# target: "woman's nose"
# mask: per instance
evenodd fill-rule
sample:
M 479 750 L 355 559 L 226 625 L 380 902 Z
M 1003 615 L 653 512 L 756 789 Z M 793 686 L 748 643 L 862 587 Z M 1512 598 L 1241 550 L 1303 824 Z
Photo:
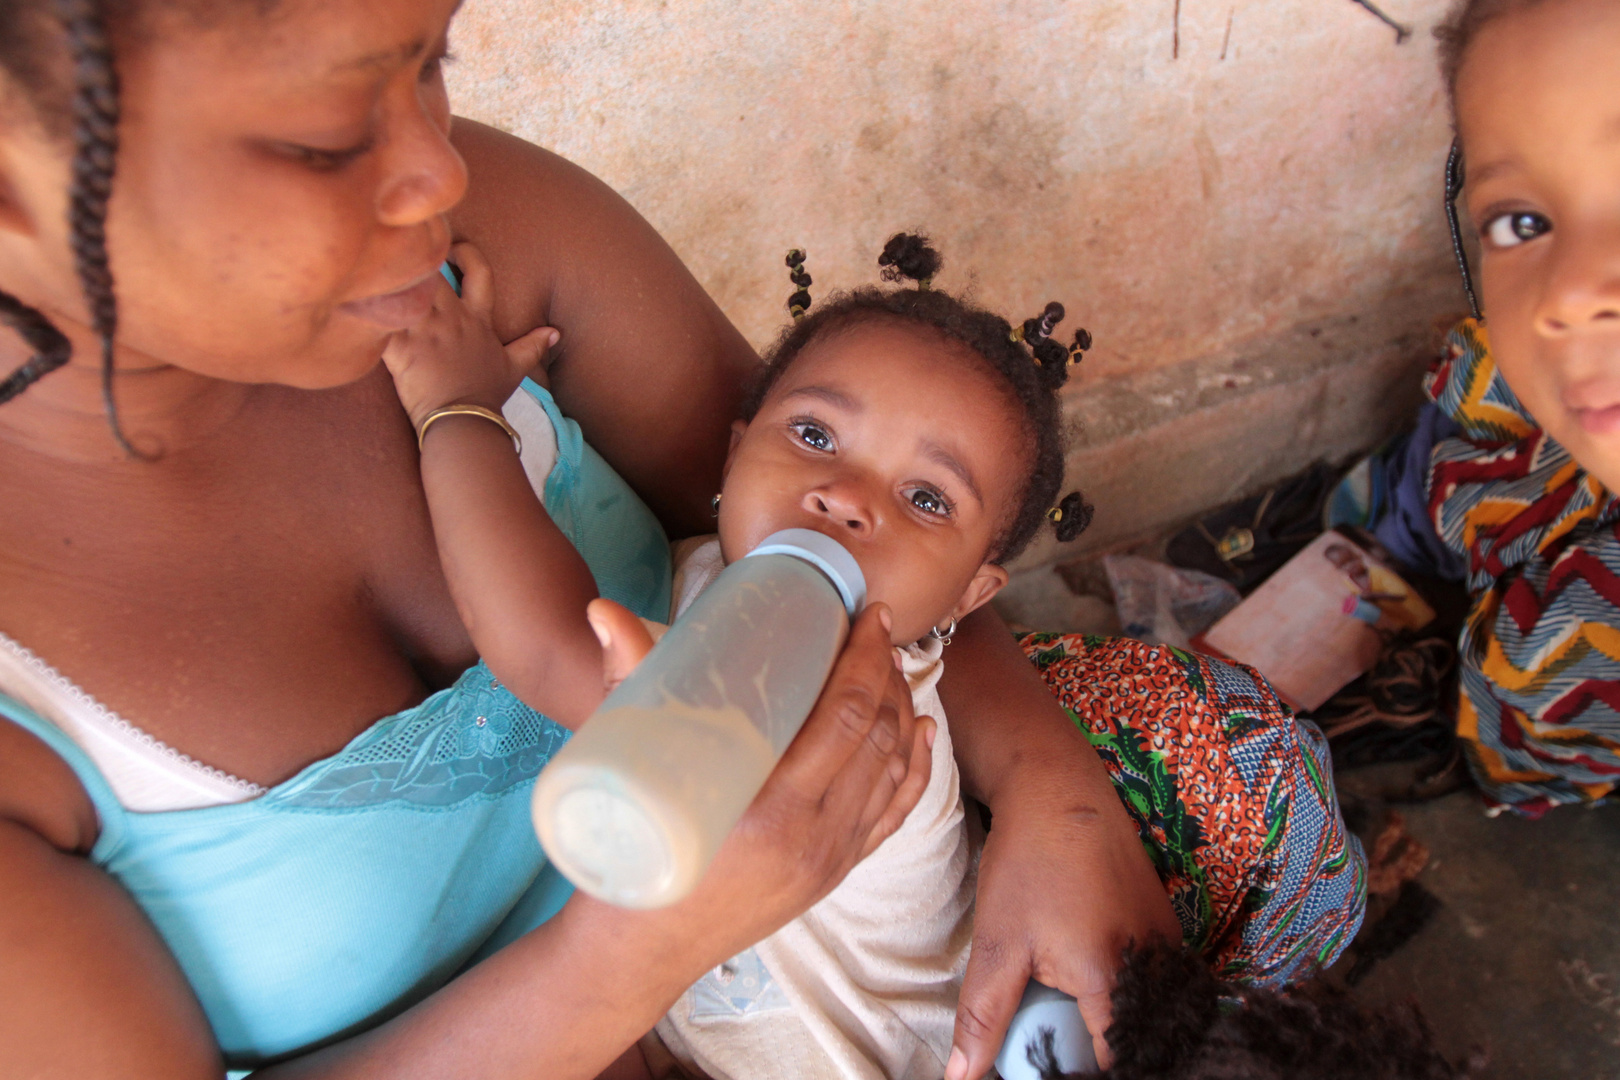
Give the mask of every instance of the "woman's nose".
M 450 142 L 446 131 L 424 112 L 401 120 L 396 126 L 388 146 L 390 170 L 378 193 L 377 210 L 379 218 L 386 225 L 404 227 L 416 225 L 445 213 L 459 202 L 466 191 L 468 180 L 467 166 Z
M 1596 323 L 1612 330 L 1620 327 L 1620 236 L 1613 231 L 1603 236 L 1579 235 L 1567 230 L 1555 235 L 1560 244 L 1552 254 L 1553 261 L 1535 318 L 1538 331 L 1547 336 L 1559 336 L 1583 330 Z
M 871 533 L 875 523 L 870 504 L 853 485 L 838 483 L 820 486 L 806 493 L 802 504 L 805 509 L 815 515 L 825 518 L 858 537 L 864 537 Z

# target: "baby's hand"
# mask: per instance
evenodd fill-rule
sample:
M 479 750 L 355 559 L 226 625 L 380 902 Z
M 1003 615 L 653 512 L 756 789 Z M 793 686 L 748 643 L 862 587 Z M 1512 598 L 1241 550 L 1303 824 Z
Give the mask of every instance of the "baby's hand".
M 441 282 L 431 312 L 416 326 L 392 335 L 382 356 L 393 378 L 396 390 L 414 426 L 434 410 L 450 404 L 476 404 L 498 411 L 525 377 L 535 373 L 543 383 L 544 373 L 540 366 L 548 349 L 557 342 L 560 333 L 551 327 L 538 327 L 504 346 L 491 328 L 493 293 L 491 268 L 478 250 L 467 242 L 453 246 L 450 258 L 462 271 L 462 294 L 459 298 L 447 282 Z

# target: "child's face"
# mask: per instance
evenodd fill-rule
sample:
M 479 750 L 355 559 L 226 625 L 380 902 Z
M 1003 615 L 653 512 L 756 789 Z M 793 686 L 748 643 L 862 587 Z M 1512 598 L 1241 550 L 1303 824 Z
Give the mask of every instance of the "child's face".
M 1456 111 L 1466 164 L 1465 206 L 1482 238 L 1481 291 L 1492 351 L 1508 383 L 1539 423 L 1612 491 L 1620 491 L 1620 0 L 1554 0 L 1489 22 L 1467 50 L 1456 86 Z
M 740 558 L 772 532 L 791 527 L 811 528 L 835 537 L 853 553 L 865 575 L 869 600 L 886 602 L 894 612 L 893 641 L 908 643 L 985 603 L 1008 580 L 1005 571 L 984 561 L 1013 514 L 1030 466 L 1015 401 L 971 355 L 933 332 L 893 322 L 872 322 L 810 343 L 781 377 L 752 421 L 735 425 L 720 513 L 721 548 L 727 561 Z

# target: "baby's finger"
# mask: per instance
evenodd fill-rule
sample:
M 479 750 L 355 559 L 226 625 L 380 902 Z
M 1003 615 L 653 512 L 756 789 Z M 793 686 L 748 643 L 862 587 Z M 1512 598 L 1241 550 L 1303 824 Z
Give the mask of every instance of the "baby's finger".
M 515 370 L 531 377 L 543 385 L 547 384 L 545 356 L 548 350 L 560 340 L 560 332 L 550 327 L 539 327 L 506 344 L 505 351 Z
M 886 605 L 873 603 L 858 618 L 810 716 L 777 765 L 776 778 L 813 805 L 820 804 L 853 756 L 861 751 L 883 711 L 893 712 L 889 683 L 895 669 L 889 637 L 892 618 Z M 891 714 L 889 724 L 897 723 Z
M 932 745 L 937 733 L 935 721 L 929 717 L 920 717 L 915 725 L 911 750 L 903 779 L 891 791 L 886 784 L 874 791 L 874 806 L 869 806 L 868 821 L 872 821 L 862 853 L 862 859 L 873 852 L 890 836 L 896 832 L 919 802 L 931 779 L 932 761 Z M 881 804 L 876 801 L 880 796 L 887 796 Z
M 461 271 L 461 299 L 473 313 L 486 323 L 490 321 L 493 305 L 493 275 L 489 264 L 478 248 L 469 242 L 462 241 L 452 246 L 449 260 Z

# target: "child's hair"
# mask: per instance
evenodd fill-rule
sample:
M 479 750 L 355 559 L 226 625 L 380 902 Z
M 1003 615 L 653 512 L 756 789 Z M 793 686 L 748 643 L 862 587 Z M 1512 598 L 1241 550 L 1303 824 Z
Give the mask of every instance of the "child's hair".
M 1423 1017 L 1414 1006 L 1364 1011 L 1345 993 L 1319 980 L 1280 991 L 1223 981 L 1211 973 L 1205 961 L 1191 951 L 1161 946 L 1129 952 L 1112 995 L 1113 1019 L 1106 1036 L 1116 1060 L 1101 1076 L 1110 1080 L 1396 1080 L 1460 1080 L 1472 1074 L 1471 1066 L 1452 1063 L 1436 1049 Z M 1028 1058 L 1045 1080 L 1081 1080 L 1060 1072 L 1049 1036 L 1027 1047 Z
M 990 561 L 1001 563 L 1011 560 L 1028 544 L 1045 518 L 1053 521 L 1060 541 L 1074 540 L 1089 524 L 1094 509 L 1075 491 L 1053 506 L 1064 472 L 1061 406 L 1057 392 L 1067 379 L 1068 369 L 1092 343 L 1087 330 L 1077 330 L 1073 346 L 1065 347 L 1051 337 L 1065 313 L 1061 304 L 1049 303 L 1041 314 L 1015 328 L 1000 316 L 930 286 L 943 261 L 923 236 L 903 233 L 890 237 L 878 261 L 886 281 L 916 281 L 916 286 L 887 290 L 871 285 L 837 293 L 809 313 L 811 276 L 803 270 L 804 253 L 796 248 L 786 258 L 795 291 L 787 303 L 795 319 L 768 353 L 763 370 L 744 403 L 743 418 L 751 421 L 777 381 L 810 342 L 867 323 L 888 320 L 924 327 L 966 347 L 1000 377 L 1023 417 L 1026 441 L 1032 450 L 1032 470 L 1016 509 L 993 546 Z
M 1439 43 L 1439 53 L 1443 80 L 1454 107 L 1457 76 L 1468 47 L 1487 24 L 1505 15 L 1537 6 L 1544 0 L 1458 0 L 1446 18 L 1433 32 Z

